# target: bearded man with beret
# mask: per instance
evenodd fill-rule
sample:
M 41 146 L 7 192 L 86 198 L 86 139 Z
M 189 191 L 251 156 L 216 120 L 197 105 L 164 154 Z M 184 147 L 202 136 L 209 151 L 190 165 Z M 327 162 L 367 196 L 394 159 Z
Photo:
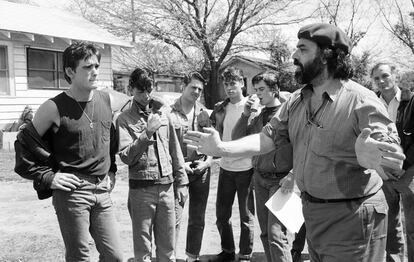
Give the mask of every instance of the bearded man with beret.
M 350 60 L 351 41 L 345 33 L 334 25 L 320 23 L 304 26 L 299 30 L 297 48 L 292 57 L 297 68 L 295 74 L 296 80 L 305 86 L 293 93 L 289 100 L 282 105 L 280 109 L 260 133 L 229 142 L 222 142 L 216 131 L 205 129 L 210 133 L 188 132 L 186 140 L 204 154 L 219 156 L 242 156 L 262 154 L 278 148 L 279 142 L 289 139 L 293 148 L 293 174 L 288 175 L 295 179 L 300 190 L 307 233 L 308 247 L 311 261 L 336 262 L 369 262 L 384 261 L 387 229 L 387 206 L 382 188 L 383 179 L 399 176 L 404 158 L 395 125 L 389 118 L 387 111 L 375 93 L 352 81 L 352 70 Z

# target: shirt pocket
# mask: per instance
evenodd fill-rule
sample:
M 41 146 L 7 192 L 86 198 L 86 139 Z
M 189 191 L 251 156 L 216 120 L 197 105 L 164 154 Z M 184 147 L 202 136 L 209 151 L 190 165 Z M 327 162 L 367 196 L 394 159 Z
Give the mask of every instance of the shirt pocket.
M 335 141 L 335 138 L 336 132 L 331 130 L 327 130 L 322 128 L 314 128 L 314 130 L 312 130 L 310 141 L 310 148 L 316 155 L 321 156 L 328 156 L 332 154 Z

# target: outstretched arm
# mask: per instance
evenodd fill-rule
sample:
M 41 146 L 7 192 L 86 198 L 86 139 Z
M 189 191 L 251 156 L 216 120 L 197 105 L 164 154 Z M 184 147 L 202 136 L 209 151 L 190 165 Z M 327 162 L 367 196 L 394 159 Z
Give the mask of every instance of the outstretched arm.
M 214 156 L 236 157 L 241 156 L 253 156 L 267 153 L 275 149 L 275 146 L 273 140 L 262 132 L 260 133 L 247 136 L 240 139 L 226 142 L 221 141 L 219 134 L 214 128 L 204 128 L 205 133 L 194 131 L 188 131 L 184 138 L 184 142 L 188 144 L 188 146 L 207 155 Z

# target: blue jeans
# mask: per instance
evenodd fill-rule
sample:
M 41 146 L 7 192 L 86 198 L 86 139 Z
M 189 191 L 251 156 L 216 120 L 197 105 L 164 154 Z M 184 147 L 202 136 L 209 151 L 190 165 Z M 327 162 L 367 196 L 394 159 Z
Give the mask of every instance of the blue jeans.
M 211 171 L 209 167 L 202 175 L 189 175 L 189 182 L 188 186 L 189 198 L 189 212 L 187 232 L 186 253 L 189 257 L 196 259 L 199 255 L 201 247 L 205 223 L 205 214 L 209 192 L 210 186 L 210 177 Z M 177 245 L 181 226 L 182 215 L 184 207 L 184 203 L 179 203 L 176 196 L 175 203 L 176 227 L 176 235 L 175 240 Z
M 389 209 L 388 210 L 388 226 L 387 233 L 386 256 L 386 262 L 404 262 L 404 244 L 403 227 L 401 217 L 401 210 L 400 205 L 401 195 L 396 184 L 392 181 L 389 180 L 384 182 L 382 189 L 384 193 Z
M 200 252 L 202 241 L 205 223 L 205 215 L 206 209 L 210 186 L 210 177 L 211 171 L 209 167 L 204 174 L 200 176 L 195 177 L 190 175 L 189 180 L 189 212 L 187 233 L 186 242 L 186 254 L 190 257 L 194 258 L 198 257 Z
M 383 191 L 381 190 L 370 197 L 357 200 L 332 203 L 316 203 L 310 202 L 302 198 L 303 209 L 303 213 L 305 220 L 309 255 L 312 262 L 384 262 L 386 257 L 385 251 L 387 234 L 387 215 L 388 209 Z
M 289 238 L 292 238 L 291 233 L 288 232 L 285 226 L 269 211 L 265 205 L 266 202 L 280 187 L 279 183 L 281 178 L 265 178 L 255 171 L 253 178 L 254 182 L 254 188 L 256 200 L 256 207 L 257 215 L 261 231 L 261 239 L 264 249 L 267 261 L 270 262 L 274 261 L 291 262 L 292 260 L 290 251 Z
M 88 176 L 76 175 L 84 181 L 78 189 L 69 192 L 58 190 L 53 190 L 53 203 L 57 216 L 66 250 L 66 261 L 89 261 L 89 246 L 90 234 L 93 238 L 97 249 L 100 254 L 99 261 L 122 261 L 122 251 L 120 241 L 119 233 L 117 229 L 115 216 L 112 201 L 108 192 L 108 175 L 102 180 L 92 176 Z
M 150 262 L 152 251 L 152 231 L 154 231 L 157 261 L 162 262 L 168 262 L 175 261 L 175 253 L 174 249 L 175 241 L 175 225 L 174 196 L 173 183 L 166 185 L 151 185 L 135 189 L 129 188 L 128 207 L 132 222 L 133 238 L 135 262 Z
M 234 201 L 235 195 L 237 192 L 239 207 L 241 230 L 239 245 L 240 254 L 246 256 L 250 256 L 253 247 L 254 227 L 254 198 L 251 186 L 251 181 L 253 173 L 253 169 L 245 171 L 234 172 L 225 170 L 220 167 L 216 204 L 216 212 L 217 222 L 216 222 L 221 239 L 221 246 L 223 251 L 230 253 L 235 251 L 235 247 L 232 226 L 230 219 L 232 214 L 232 208 Z

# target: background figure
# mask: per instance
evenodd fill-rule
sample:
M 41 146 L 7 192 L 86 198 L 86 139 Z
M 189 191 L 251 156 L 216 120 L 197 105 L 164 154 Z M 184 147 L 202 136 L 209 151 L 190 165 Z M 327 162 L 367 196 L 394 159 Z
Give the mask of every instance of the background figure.
M 45 198 L 53 194 L 53 202 L 66 249 L 66 261 L 89 261 L 90 234 L 94 240 L 100 255 L 100 261 L 122 261 L 122 255 L 119 236 L 117 229 L 115 215 L 110 193 L 115 183 L 116 166 L 115 162 L 116 142 L 112 126 L 112 115 L 109 94 L 96 90 L 96 83 L 99 71 L 100 53 L 94 45 L 81 42 L 75 42 L 63 51 L 63 67 L 65 78 L 70 85 L 70 89 L 58 95 L 42 104 L 35 115 L 32 125 L 28 123 L 19 134 L 16 150 L 16 172 L 35 180 L 34 184 L 40 198 Z M 50 150 L 50 155 L 38 154 Z M 49 143 L 50 149 L 42 142 Z
M 194 72 L 185 76 L 183 82 L 184 86 L 182 94 L 178 100 L 172 106 L 172 120 L 184 155 L 186 172 L 189 180 L 189 209 L 186 248 L 187 262 L 200 261 L 199 258 L 205 223 L 205 215 L 210 185 L 210 169 L 212 158 L 187 147 L 183 142 L 183 136 L 189 130 L 193 131 L 195 130 L 202 131 L 202 128 L 209 125 L 209 117 L 206 109 L 198 100 L 204 88 L 205 80 L 199 73 Z M 179 204 L 177 200 L 176 206 L 177 228 L 176 240 L 178 236 L 181 215 L 184 205 Z
M 253 173 L 252 165 L 250 157 L 222 157 L 219 163 L 220 170 L 217 193 L 216 206 L 217 225 L 221 239 L 222 252 L 209 261 L 218 262 L 223 261 L 230 261 L 235 259 L 235 248 L 234 239 L 231 221 L 230 221 L 235 195 L 237 193 L 239 204 L 241 231 L 239 245 L 239 261 L 250 261 L 253 246 L 254 216 L 254 199 L 251 185 L 251 181 Z M 242 96 L 242 90 L 244 86 L 243 75 L 241 69 L 230 67 L 225 69 L 222 75 L 224 82 L 224 86 L 227 97 L 225 101 L 217 103 L 211 115 L 212 124 L 220 134 L 224 141 L 232 141 L 231 135 L 237 120 L 244 110 L 244 106 L 248 99 Z
M 284 189 L 285 183 L 293 183 L 293 175 L 287 176 L 292 167 L 292 147 L 288 139 L 284 143 L 280 143 L 278 150 L 274 150 L 266 154 L 252 157 L 252 162 L 254 173 L 253 177 L 256 202 L 256 209 L 261 231 L 261 239 L 264 249 L 267 261 L 270 262 L 275 261 L 288 262 L 292 262 L 289 239 L 293 237 L 286 228 L 268 209 L 265 205 L 266 201 L 280 188 Z M 280 99 L 278 82 L 279 74 L 274 71 L 266 71 L 253 77 L 252 82 L 257 97 L 251 96 L 245 104 L 243 112 L 233 129 L 232 135 L 232 139 L 236 139 L 251 134 L 259 133 L 275 114 L 285 99 Z M 251 120 L 250 124 L 248 124 L 252 109 L 256 99 L 264 106 L 259 114 Z
M 176 186 L 178 200 L 184 202 L 187 195 L 187 188 L 188 180 L 184 166 L 184 160 L 176 134 L 168 113 L 162 102 L 151 97 L 153 83 L 148 71 L 138 68 L 131 73 L 129 84 L 129 88 L 133 96 L 132 107 L 120 114 L 117 120 L 118 132 L 119 132 L 120 158 L 129 167 L 129 185 L 128 208 L 132 222 L 135 261 L 151 262 L 152 248 L 152 231 L 154 233 L 157 261 L 164 262 L 175 261 L 175 216 L 174 189 L 173 182 Z
M 371 71 L 371 77 L 378 91 L 377 94 L 387 109 L 391 120 L 396 123 L 397 130 L 401 138 L 403 134 L 402 125 L 404 112 L 409 101 L 412 95 L 408 89 L 401 90 L 397 85 L 397 74 L 396 67 L 389 63 L 382 62 L 375 65 Z M 402 193 L 400 185 L 393 180 L 384 181 L 382 189 L 386 198 L 389 209 L 388 210 L 387 244 L 386 246 L 387 262 L 394 262 L 404 261 L 404 245 L 403 228 L 401 218 L 401 210 L 400 206 L 401 194 Z

